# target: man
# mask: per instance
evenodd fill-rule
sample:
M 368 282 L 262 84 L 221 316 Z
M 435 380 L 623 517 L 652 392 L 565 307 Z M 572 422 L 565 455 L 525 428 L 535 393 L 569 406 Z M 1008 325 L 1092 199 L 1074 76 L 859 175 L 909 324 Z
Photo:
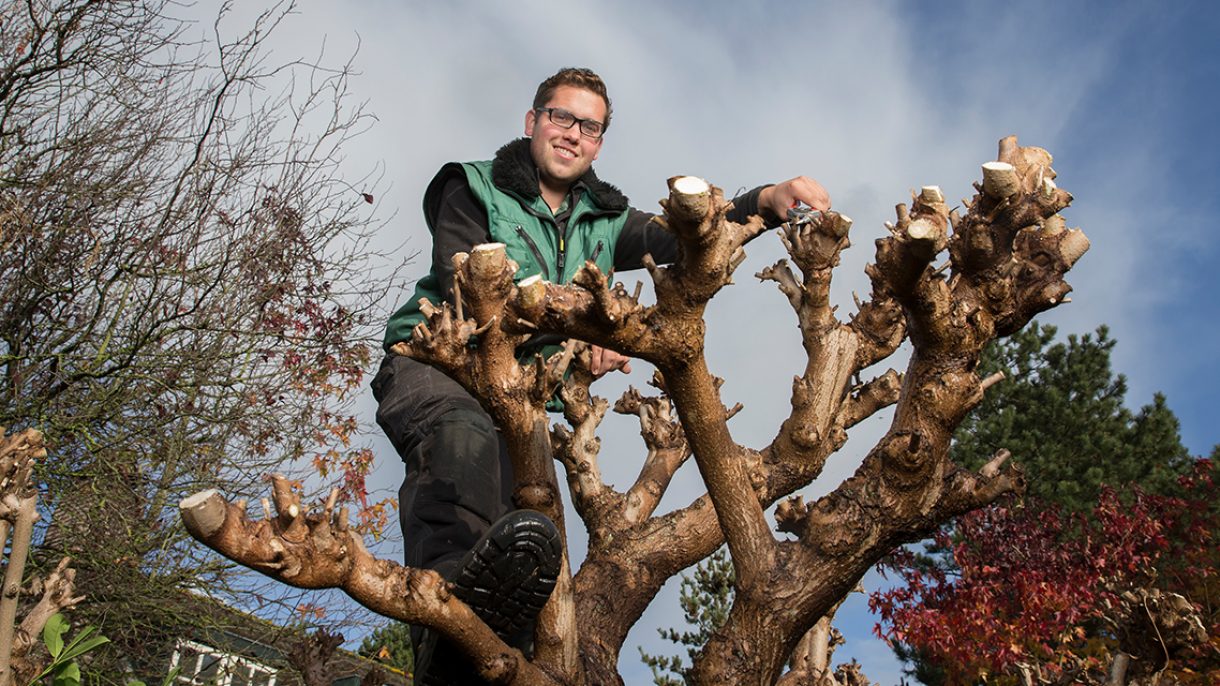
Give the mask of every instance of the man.
M 502 147 L 492 161 L 444 165 L 425 192 L 424 214 L 434 238 L 431 272 L 418 283 L 414 296 L 392 316 L 386 333 L 385 348 L 410 338 L 413 327 L 422 320 L 419 299 L 453 302 L 453 255 L 487 242 L 505 243 L 508 256 L 520 265 L 516 280 L 537 274 L 554 283 L 567 283 L 588 259 L 606 273 L 640 268 L 647 253 L 660 265 L 675 260 L 678 246 L 672 236 L 650 221 L 653 215 L 632 208 L 616 188 L 598 179 L 592 169 L 611 119 L 611 103 L 601 78 L 588 69 L 564 68 L 541 84 L 525 117 L 525 136 Z M 493 423 L 474 398 L 441 372 L 407 358 L 390 355 L 372 383 L 379 406 L 377 418 L 406 464 L 407 474 L 400 492 L 400 517 L 408 566 L 435 569 L 455 584 L 455 592 L 505 639 L 526 647 L 533 620 L 553 588 L 559 568 L 560 542 L 554 524 L 536 511 L 511 511 L 512 468 Z M 827 192 L 813 179 L 798 177 L 780 184 L 755 189 L 736 198 L 729 219 L 740 222 L 760 213 L 770 226 L 778 225 L 790 207 L 802 202 L 820 211 L 830 208 Z M 477 683 L 472 674 L 460 672 L 460 658 L 428 636 L 416 652 L 418 683 Z M 592 371 L 597 377 L 614 370 L 630 371 L 629 359 L 612 350 L 593 347 Z

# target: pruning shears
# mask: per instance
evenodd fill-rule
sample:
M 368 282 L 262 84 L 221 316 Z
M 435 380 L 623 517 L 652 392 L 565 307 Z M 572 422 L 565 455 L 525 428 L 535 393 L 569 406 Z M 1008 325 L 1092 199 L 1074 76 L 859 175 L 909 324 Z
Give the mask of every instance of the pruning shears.
M 786 211 L 788 225 L 794 228 L 813 223 L 822 217 L 822 212 L 806 205 L 800 204 L 795 204 Z

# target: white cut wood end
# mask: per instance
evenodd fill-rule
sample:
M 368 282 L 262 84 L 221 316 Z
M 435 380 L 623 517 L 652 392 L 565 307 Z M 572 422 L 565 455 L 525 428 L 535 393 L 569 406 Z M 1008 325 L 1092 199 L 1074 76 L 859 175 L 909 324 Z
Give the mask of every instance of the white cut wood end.
M 675 179 L 672 187 L 675 192 L 685 195 L 692 195 L 707 194 L 710 190 L 710 186 L 707 181 L 698 177 L 690 176 L 683 176 Z
M 1042 179 L 1041 192 L 1043 196 L 1048 199 L 1054 196 L 1055 191 L 1057 188 L 1056 184 L 1049 178 L 1045 177 Z
M 544 302 L 546 295 L 546 283 L 540 275 L 534 275 L 525 279 L 518 283 L 517 299 L 521 306 L 528 310 L 532 310 L 541 306 Z
M 1019 179 L 1015 167 L 1009 163 L 994 161 L 982 164 L 983 182 L 983 189 L 985 194 L 993 198 L 1004 199 L 1014 195 L 1019 189 Z
M 1005 462 L 1011 457 L 1011 453 L 1008 449 L 1000 448 L 993 456 L 980 470 L 980 474 L 984 477 L 988 478 L 992 478 L 996 476 Z
M 832 233 L 837 238 L 842 238 L 848 234 L 853 222 L 849 216 L 836 213 L 832 213 L 834 220 L 832 227 Z
M 700 178 L 691 176 L 673 177 L 669 182 L 670 190 L 669 199 L 667 205 L 667 215 L 672 218 L 692 222 L 699 222 L 706 216 L 710 208 L 711 199 L 710 186 L 706 181 Z
M 184 498 L 180 503 L 180 513 L 188 530 L 197 537 L 206 539 L 218 531 L 223 525 L 227 511 L 227 503 L 217 490 L 209 489 Z
M 912 239 L 917 240 L 936 240 L 944 233 L 937 224 L 926 219 L 917 219 L 909 224 L 907 231 L 908 236 Z
M 470 255 L 468 263 L 471 275 L 476 279 L 492 279 L 505 270 L 508 262 L 504 243 L 487 243 L 475 246 Z

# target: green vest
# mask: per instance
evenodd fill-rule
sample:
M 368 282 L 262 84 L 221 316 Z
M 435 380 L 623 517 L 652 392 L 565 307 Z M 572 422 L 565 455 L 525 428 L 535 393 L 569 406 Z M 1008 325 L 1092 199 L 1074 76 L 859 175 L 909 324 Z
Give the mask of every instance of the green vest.
M 614 247 L 627 218 L 626 208 L 607 208 L 598 204 L 594 195 L 587 190 L 578 194 L 564 234 L 560 234 L 552 212 L 540 195 L 529 198 L 493 184 L 492 160 L 460 164 L 475 198 L 487 211 L 491 241 L 505 244 L 508 257 L 518 264 L 514 282 L 539 273 L 547 282 L 567 284 L 588 259 L 593 261 L 603 273 L 611 274 L 614 262 Z M 435 275 L 430 273 L 417 283 L 414 295 L 390 317 L 384 342 L 385 349 L 397 342 L 410 339 L 413 328 L 424 319 L 419 307 L 420 298 L 426 298 L 438 307 L 444 300 Z M 435 232 L 429 215 L 429 230 Z

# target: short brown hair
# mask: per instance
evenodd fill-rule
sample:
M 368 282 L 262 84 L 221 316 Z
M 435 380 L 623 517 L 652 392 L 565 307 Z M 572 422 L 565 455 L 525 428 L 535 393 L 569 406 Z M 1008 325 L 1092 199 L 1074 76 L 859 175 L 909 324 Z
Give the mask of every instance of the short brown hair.
M 608 129 L 611 117 L 612 107 L 604 82 L 596 73 L 586 68 L 566 67 L 561 69 L 552 76 L 543 81 L 538 87 L 533 102 L 533 108 L 545 107 L 559 86 L 569 86 L 588 90 L 600 96 L 606 104 L 606 115 L 603 123 L 604 129 Z

